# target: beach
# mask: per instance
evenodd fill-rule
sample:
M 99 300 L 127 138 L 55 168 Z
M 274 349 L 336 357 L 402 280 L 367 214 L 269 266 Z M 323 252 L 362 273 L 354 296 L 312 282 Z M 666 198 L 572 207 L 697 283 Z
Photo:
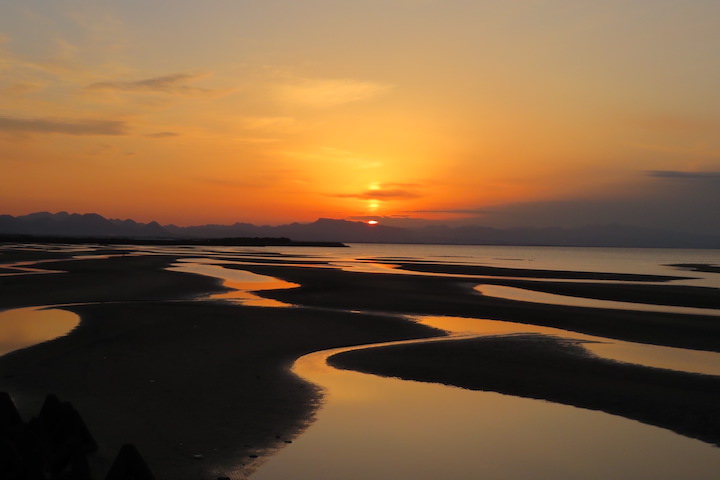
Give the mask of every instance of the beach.
M 479 281 L 472 274 L 489 276 L 483 282 L 593 298 L 718 309 L 716 288 L 672 284 L 686 272 L 671 277 L 523 269 L 482 270 L 439 263 L 387 262 L 406 271 L 387 274 L 339 269 L 325 261 L 254 253 L 241 256 L 214 252 L 212 259 L 234 269 L 291 282 L 299 287 L 255 293 L 292 306 L 284 308 L 255 307 L 209 297 L 231 290 L 218 278 L 167 270 L 181 259 L 198 258 L 198 251 L 154 251 L 139 255 L 137 249 L 103 248 L 71 253 L 19 247 L 3 248 L 0 260 L 5 274 L 13 271 L 12 263 L 41 261 L 36 268 L 58 272 L 0 276 L 2 310 L 32 306 L 54 306 L 79 314 L 81 322 L 69 335 L 0 356 L 0 390 L 9 392 L 26 420 L 36 414 L 48 392 L 74 404 L 98 442 L 100 450 L 89 457 L 98 479 L 106 472 L 122 444 L 135 444 L 158 479 L 246 478 L 278 449 L 294 441 L 312 421 L 323 401 L 322 389 L 291 373 L 292 364 L 303 355 L 327 349 L 385 342 L 448 336 L 446 332 L 407 319 L 412 315 L 448 315 L 546 326 L 613 339 L 720 353 L 720 323 L 717 316 L 645 312 L 537 304 L 483 296 L 474 290 Z M 511 394 L 608 412 L 661 427 L 716 445 L 720 444 L 720 378 L 632 365 L 595 358 L 576 343 L 540 335 L 448 341 L 350 351 L 330 358 L 331 365 L 365 372 Z M 415 270 L 441 275 L 417 275 Z

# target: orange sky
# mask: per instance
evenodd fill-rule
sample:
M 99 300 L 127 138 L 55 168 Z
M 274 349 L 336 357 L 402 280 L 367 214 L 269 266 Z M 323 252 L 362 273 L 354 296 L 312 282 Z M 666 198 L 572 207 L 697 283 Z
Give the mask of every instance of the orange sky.
M 698 206 L 717 207 L 720 176 L 720 61 L 720 3 L 713 1 L 636 0 L 632 2 L 397 0 L 350 2 L 325 0 L 252 2 L 175 0 L 157 1 L 6 0 L 0 7 L 0 162 L 4 182 L 0 194 L 0 212 L 15 215 L 39 211 L 97 212 L 105 216 L 180 224 L 249 222 L 271 224 L 327 218 L 426 218 L 502 224 L 546 218 L 545 222 L 591 222 L 590 211 L 610 222 L 620 203 L 638 214 L 617 221 L 640 222 L 670 204 L 697 213 Z M 557 204 L 579 206 L 561 216 Z

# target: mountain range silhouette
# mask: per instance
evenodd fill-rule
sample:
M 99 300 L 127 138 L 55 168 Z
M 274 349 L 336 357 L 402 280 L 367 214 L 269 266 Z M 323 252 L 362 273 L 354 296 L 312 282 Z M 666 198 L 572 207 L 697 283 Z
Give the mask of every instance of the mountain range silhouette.
M 369 225 L 364 222 L 322 218 L 310 223 L 293 223 L 275 226 L 260 226 L 248 223 L 236 223 L 228 225 L 215 224 L 192 226 L 161 225 L 157 222 L 142 223 L 129 219 L 109 219 L 95 213 L 79 214 L 64 212 L 39 212 L 20 216 L 0 215 L 0 235 L 22 235 L 68 237 L 94 237 L 152 239 L 171 239 L 285 237 L 297 241 L 326 241 L 350 243 L 396 243 L 567 246 L 622 247 L 693 248 L 720 248 L 720 236 L 694 234 L 676 231 L 616 224 L 575 227 L 519 227 L 503 229 L 485 226 L 456 226 L 436 225 L 408 228 L 381 225 Z

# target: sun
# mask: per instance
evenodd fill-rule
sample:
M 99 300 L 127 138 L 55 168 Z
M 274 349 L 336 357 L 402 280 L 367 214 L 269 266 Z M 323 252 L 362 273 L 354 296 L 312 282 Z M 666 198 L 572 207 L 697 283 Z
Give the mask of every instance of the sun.
M 368 223 L 367 224 L 372 226 L 373 225 L 377 225 L 379 222 L 376 220 L 370 220 L 366 222 Z

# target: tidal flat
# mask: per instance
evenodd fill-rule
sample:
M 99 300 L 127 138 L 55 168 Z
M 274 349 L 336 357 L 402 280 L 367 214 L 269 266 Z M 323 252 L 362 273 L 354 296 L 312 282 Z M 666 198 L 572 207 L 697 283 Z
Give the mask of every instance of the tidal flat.
M 720 262 L 718 251 L 653 251 L 610 249 L 532 249 L 492 247 L 354 245 L 341 251 L 316 247 L 261 248 L 231 247 L 54 246 L 17 244 L 0 246 L 0 308 L 7 313 L 31 307 L 50 307 L 78 315 L 80 320 L 54 339 L 21 339 L 0 358 L 0 390 L 9 393 L 25 419 L 35 415 L 48 392 L 73 402 L 101 447 L 89 459 L 96 478 L 102 478 L 122 444 L 133 443 L 158 479 L 266 478 L 309 437 L 339 394 L 292 368 L 303 357 L 337 349 L 326 361 L 334 367 L 413 382 L 444 385 L 552 403 L 563 411 L 583 409 L 624 424 L 643 423 L 660 437 L 688 441 L 700 452 L 676 459 L 679 465 L 692 457 L 696 465 L 690 478 L 711 478 L 720 466 L 720 376 L 701 372 L 708 363 L 720 366 L 720 275 L 710 267 Z M 658 366 L 641 358 L 603 357 L 592 343 L 668 348 L 687 353 L 686 361 Z M 483 295 L 481 285 L 496 285 L 581 299 L 579 304 L 567 305 Z M 405 443 L 431 437 L 432 431 L 404 432 L 385 415 L 385 434 Z M 460 318 L 475 325 L 464 332 L 421 319 L 426 316 Z M 589 299 L 652 305 L 651 311 L 596 307 Z M 362 452 L 364 442 L 339 425 L 336 442 Z M 472 333 L 486 322 L 513 324 L 512 331 Z M 568 468 L 552 468 L 554 479 L 579 473 L 576 457 Z M 346 478 L 376 478 L 384 470 L 376 464 L 367 472 L 347 473 Z M 318 478 L 318 471 L 304 471 L 290 460 L 296 478 Z M 322 464 L 323 451 L 314 459 L 303 449 L 305 464 Z M 430 422 L 430 414 L 419 404 L 417 423 Z M 662 307 L 691 307 L 701 313 L 679 313 Z M 605 449 L 598 439 L 597 452 L 584 452 L 588 459 Z M 397 455 L 397 464 L 420 462 Z M 588 429 L 583 440 L 592 445 L 593 431 Z M 686 368 L 697 354 L 698 369 Z M 434 409 L 459 409 L 450 402 Z M 477 460 L 465 454 L 467 464 Z

